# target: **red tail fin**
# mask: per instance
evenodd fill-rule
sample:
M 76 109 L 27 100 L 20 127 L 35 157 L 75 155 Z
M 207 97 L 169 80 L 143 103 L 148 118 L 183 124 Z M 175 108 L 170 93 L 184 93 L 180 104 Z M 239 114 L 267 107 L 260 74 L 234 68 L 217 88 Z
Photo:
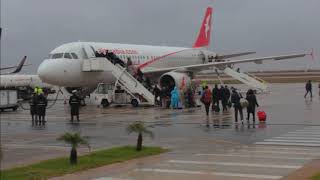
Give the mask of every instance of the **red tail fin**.
M 210 7 L 208 7 L 206 11 L 205 16 L 203 20 L 199 34 L 197 39 L 193 46 L 193 47 L 197 48 L 198 47 L 208 47 L 210 44 L 211 26 L 212 12 L 212 8 Z

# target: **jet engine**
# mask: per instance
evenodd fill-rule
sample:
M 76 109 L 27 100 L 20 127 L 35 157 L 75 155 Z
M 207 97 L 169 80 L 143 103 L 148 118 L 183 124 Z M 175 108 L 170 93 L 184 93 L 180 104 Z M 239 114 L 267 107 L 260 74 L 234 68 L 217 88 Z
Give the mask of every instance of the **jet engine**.
M 191 79 L 189 75 L 186 73 L 173 72 L 169 72 L 162 75 L 159 80 L 161 89 L 162 88 L 166 88 L 169 91 L 174 90 L 172 89 L 176 86 L 178 88 L 184 87 L 188 87 L 191 83 Z

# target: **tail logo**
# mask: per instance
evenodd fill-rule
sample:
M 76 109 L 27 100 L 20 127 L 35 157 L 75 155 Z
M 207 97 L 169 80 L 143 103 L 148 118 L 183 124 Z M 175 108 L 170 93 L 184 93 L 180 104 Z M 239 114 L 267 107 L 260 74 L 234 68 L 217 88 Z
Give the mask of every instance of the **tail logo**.
M 210 7 L 208 7 L 206 11 L 205 15 L 202 22 L 198 36 L 193 46 L 195 48 L 204 47 L 208 47 L 210 44 L 211 27 L 212 23 L 211 24 L 212 18 L 212 8 Z

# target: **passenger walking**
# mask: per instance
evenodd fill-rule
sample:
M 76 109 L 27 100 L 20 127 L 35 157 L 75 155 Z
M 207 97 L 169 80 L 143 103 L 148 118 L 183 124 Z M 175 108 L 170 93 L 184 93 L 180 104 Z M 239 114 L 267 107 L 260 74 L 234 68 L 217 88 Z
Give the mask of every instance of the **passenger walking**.
M 249 89 L 247 93 L 246 100 L 248 101 L 247 112 L 247 119 L 249 124 L 250 114 L 252 114 L 253 118 L 253 123 L 255 123 L 255 111 L 256 107 L 259 107 L 259 105 L 257 101 L 257 99 L 255 95 L 253 90 L 251 89 Z
M 205 86 L 204 93 L 202 94 L 201 101 L 205 106 L 206 115 L 209 116 L 209 110 L 212 99 L 212 93 L 210 89 L 209 90 L 208 86 Z
M 128 72 L 133 76 L 134 76 L 135 72 L 135 68 L 132 62 L 130 57 L 128 57 L 127 60 L 127 65 L 126 63 L 127 68 L 126 66 Z
M 212 102 L 213 100 L 212 105 L 212 110 L 217 111 L 217 109 L 221 109 L 219 107 L 219 96 L 218 98 L 219 94 L 219 89 L 217 84 L 215 84 L 215 86 L 212 90 Z
M 217 103 L 217 108 L 216 112 L 219 112 L 220 110 L 220 100 L 222 105 L 222 89 L 221 88 L 219 89 L 218 87 L 217 96 L 217 100 L 218 98 Z M 221 87 L 223 87 L 222 85 Z
M 159 95 L 160 97 L 161 91 L 156 84 L 153 90 L 154 97 L 154 101 L 155 105 L 160 105 L 160 103 L 158 99 Z M 160 98 L 161 100 L 161 97 Z
M 186 92 L 187 106 L 187 107 L 191 108 L 189 107 L 195 107 L 194 96 L 193 90 L 189 87 Z
M 309 92 L 310 94 L 311 99 L 312 97 L 312 84 L 310 79 L 306 84 L 305 86 L 306 92 L 306 93 L 304 97 L 305 99 L 308 94 Z
M 231 95 L 231 94 L 230 90 L 226 84 L 225 89 L 226 97 L 229 102 Z
M 38 94 L 37 103 L 37 111 L 39 122 L 39 124 L 40 126 L 42 122 L 42 125 L 45 125 L 46 108 L 47 106 L 47 99 L 42 92 L 39 96 Z
M 137 77 L 137 79 L 141 84 L 143 81 L 143 79 L 144 75 L 140 69 L 139 67 L 137 70 L 137 75 L 136 73 Z
M 173 90 L 171 92 L 171 108 L 176 109 L 179 107 L 179 101 L 180 97 L 179 95 L 179 91 L 176 86 L 175 86 Z
M 75 116 L 77 117 L 77 121 L 79 121 L 79 113 L 80 99 L 77 95 L 76 93 L 77 91 L 75 90 L 73 91 L 72 92 L 72 97 L 71 95 L 69 99 L 69 103 L 71 110 L 71 122 L 73 122 L 73 117 Z
M 230 100 L 231 94 L 230 90 L 226 84 L 225 89 L 225 91 L 227 103 L 227 107 L 228 105 L 230 109 L 231 106 L 231 104 Z
M 228 103 L 227 97 L 227 93 L 225 88 L 223 87 L 225 86 L 221 86 L 220 90 L 221 92 L 221 99 L 223 110 L 223 112 L 227 111 L 227 101 Z
M 32 96 L 29 102 L 30 108 L 30 112 L 32 119 L 32 126 L 36 124 L 34 123 L 37 123 L 38 119 L 37 110 L 38 100 L 37 93 L 35 92 L 33 92 Z
M 235 116 L 235 122 L 238 123 L 238 113 L 240 114 L 240 118 L 243 125 L 243 111 L 240 103 L 240 99 L 242 98 L 241 94 L 240 94 L 234 89 L 233 91 L 232 89 L 231 101 L 233 104 Z
M 166 107 L 166 101 L 165 103 L 166 95 L 166 88 L 164 85 L 162 88 L 161 86 L 160 93 L 160 106 L 162 107 Z

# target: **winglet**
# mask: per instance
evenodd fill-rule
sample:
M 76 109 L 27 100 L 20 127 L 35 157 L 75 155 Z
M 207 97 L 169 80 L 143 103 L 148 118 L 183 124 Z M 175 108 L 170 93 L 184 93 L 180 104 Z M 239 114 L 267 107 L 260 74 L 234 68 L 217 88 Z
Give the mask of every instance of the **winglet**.
M 24 56 L 23 58 L 18 65 L 16 69 L 12 72 L 11 71 L 12 74 L 20 72 L 22 68 L 23 67 L 25 62 L 27 58 L 27 56 Z
M 314 59 L 314 49 L 312 48 L 310 55 L 312 59 L 313 61 Z
M 206 12 L 201 26 L 200 31 L 196 40 L 193 46 L 194 48 L 203 47 L 208 47 L 210 44 L 211 27 L 212 15 L 212 11 L 213 11 L 211 7 L 208 7 L 206 10 Z

